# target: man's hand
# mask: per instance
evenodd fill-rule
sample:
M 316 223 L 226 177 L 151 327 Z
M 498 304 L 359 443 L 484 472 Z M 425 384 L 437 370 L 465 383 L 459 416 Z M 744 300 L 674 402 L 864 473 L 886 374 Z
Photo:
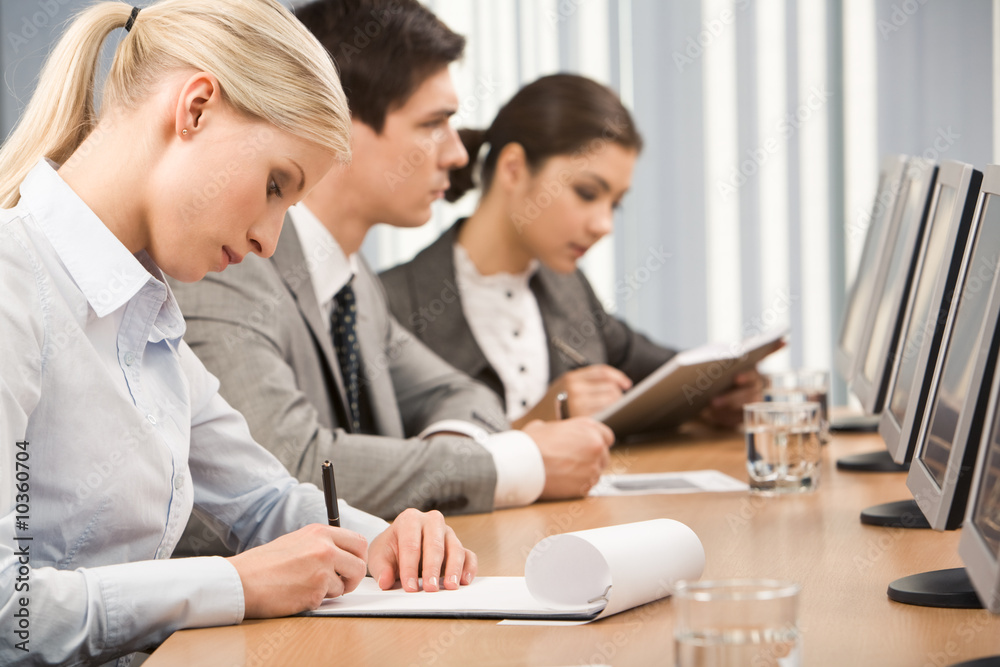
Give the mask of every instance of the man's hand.
M 616 368 L 603 364 L 595 364 L 565 373 L 550 385 L 544 397 L 527 413 L 514 423 L 515 428 L 520 428 L 535 419 L 551 421 L 560 419 L 556 397 L 561 393 L 566 392 L 570 417 L 589 416 L 616 402 L 633 385 L 629 377 Z
M 558 499 L 582 497 L 596 484 L 610 459 L 609 448 L 614 443 L 614 434 L 607 426 L 588 418 L 575 418 L 557 422 L 532 421 L 522 430 L 533 439 L 542 455 L 546 476 L 545 484 L 541 499 Z
M 339 596 L 355 589 L 365 574 L 366 538 L 349 530 L 317 524 L 312 524 L 260 546 L 228 558 L 239 574 L 244 590 L 245 618 L 267 618 L 291 615 L 318 607 L 324 598 Z
M 403 589 L 413 592 L 418 590 L 418 577 L 423 577 L 423 591 L 438 591 L 442 584 L 445 589 L 456 589 L 461 585 L 470 584 L 478 571 L 477 558 L 473 552 L 464 548 L 452 529 L 446 525 L 442 514 L 435 510 L 426 513 L 410 508 L 401 513 L 389 527 L 373 541 L 369 551 L 369 570 L 383 590 L 391 588 L 397 580 L 402 582 Z
M 733 386 L 724 393 L 714 398 L 710 404 L 701 413 L 701 419 L 713 425 L 728 428 L 734 428 L 743 422 L 743 415 L 742 406 L 747 403 L 763 400 L 763 376 L 755 369 L 735 376 Z

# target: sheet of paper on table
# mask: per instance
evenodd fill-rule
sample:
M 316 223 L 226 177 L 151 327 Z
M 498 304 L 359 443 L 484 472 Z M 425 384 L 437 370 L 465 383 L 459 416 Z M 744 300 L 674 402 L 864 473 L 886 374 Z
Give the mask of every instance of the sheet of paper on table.
M 590 496 L 609 496 L 688 493 L 705 492 L 728 492 L 748 490 L 748 484 L 716 470 L 699 470 L 695 471 L 668 472 L 635 474 L 603 475 L 598 483 L 590 491 Z

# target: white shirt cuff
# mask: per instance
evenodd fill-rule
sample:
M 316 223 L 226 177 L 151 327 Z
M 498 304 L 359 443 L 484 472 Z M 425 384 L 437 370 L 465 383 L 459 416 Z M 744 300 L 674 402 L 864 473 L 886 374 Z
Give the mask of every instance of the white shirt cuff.
M 497 480 L 493 505 L 498 509 L 527 505 L 536 501 L 542 493 L 545 483 L 545 472 L 543 460 L 537 446 L 530 436 L 520 431 L 513 430 L 487 436 L 483 445 L 493 457 L 497 472 Z
M 119 629 L 145 625 L 153 629 L 171 626 L 176 629 L 230 625 L 240 623 L 244 617 L 244 602 L 242 582 L 236 568 L 226 559 L 219 557 L 198 557 L 145 561 L 95 567 L 84 571 L 88 579 L 89 594 L 103 600 L 109 627 Z
M 526 433 L 514 430 L 490 434 L 479 426 L 459 420 L 442 420 L 427 427 L 418 437 L 422 439 L 441 432 L 456 432 L 472 438 L 487 449 L 493 458 L 497 476 L 494 498 L 495 509 L 523 506 L 535 502 L 541 495 L 545 482 L 545 472 L 543 460 L 536 444 Z
M 448 419 L 438 421 L 428 426 L 418 435 L 418 439 L 425 439 L 437 434 L 444 432 L 448 432 L 457 433 L 472 438 L 478 443 L 483 444 L 490 434 L 485 429 L 472 423 L 457 419 Z
M 390 524 L 379 517 L 366 513 L 351 506 L 342 499 L 338 499 L 338 503 L 341 522 L 341 527 L 351 530 L 364 536 L 370 545 L 372 541 L 388 528 Z

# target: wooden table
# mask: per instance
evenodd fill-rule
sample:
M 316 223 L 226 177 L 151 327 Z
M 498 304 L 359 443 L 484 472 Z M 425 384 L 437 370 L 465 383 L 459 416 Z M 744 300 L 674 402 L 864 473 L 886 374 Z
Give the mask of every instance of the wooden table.
M 1000 652 L 1000 617 L 982 611 L 923 608 L 895 603 L 886 598 L 886 584 L 899 577 L 928 570 L 962 566 L 957 551 L 959 532 L 875 528 L 859 524 L 858 513 L 869 505 L 911 497 L 901 473 L 846 473 L 834 469 L 837 457 L 880 448 L 881 440 L 875 435 L 837 435 L 825 449 L 821 484 L 816 494 L 777 498 L 754 497 L 744 492 L 593 498 L 448 519 L 464 543 L 478 553 L 481 575 L 522 575 L 525 556 L 537 541 L 551 534 L 663 517 L 676 519 L 696 530 L 708 553 L 704 578 L 754 577 L 791 579 L 802 583 L 801 621 L 805 666 L 938 666 Z M 588 625 L 569 627 L 498 627 L 495 621 L 443 620 L 295 618 L 245 622 L 238 626 L 175 632 L 150 658 L 146 666 L 367 665 L 672 665 L 673 608 L 668 598 Z M 717 469 L 745 480 L 743 439 L 738 435 L 687 433 L 659 443 L 615 447 L 611 472 Z

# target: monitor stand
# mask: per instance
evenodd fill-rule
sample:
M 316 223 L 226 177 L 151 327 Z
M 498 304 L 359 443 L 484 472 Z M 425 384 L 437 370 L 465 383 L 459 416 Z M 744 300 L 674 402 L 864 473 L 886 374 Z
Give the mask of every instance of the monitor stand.
M 848 414 L 837 417 L 831 419 L 829 427 L 831 431 L 840 432 L 877 432 L 880 420 L 880 414 L 866 415 L 856 414 L 852 415 Z
M 886 449 L 838 458 L 836 465 L 837 469 L 853 472 L 905 472 L 909 470 L 909 463 L 901 464 L 896 463 Z
M 955 568 L 926 572 L 897 579 L 889 584 L 887 592 L 889 598 L 895 601 L 907 604 L 929 607 L 936 607 L 960 609 L 982 609 L 983 606 L 964 568 Z
M 911 499 L 871 506 L 861 512 L 861 523 L 876 526 L 921 529 L 930 529 L 930 525 L 915 500 Z
M 990 656 L 961 662 L 950 666 L 951 667 L 1000 667 L 1000 655 L 996 656 Z

